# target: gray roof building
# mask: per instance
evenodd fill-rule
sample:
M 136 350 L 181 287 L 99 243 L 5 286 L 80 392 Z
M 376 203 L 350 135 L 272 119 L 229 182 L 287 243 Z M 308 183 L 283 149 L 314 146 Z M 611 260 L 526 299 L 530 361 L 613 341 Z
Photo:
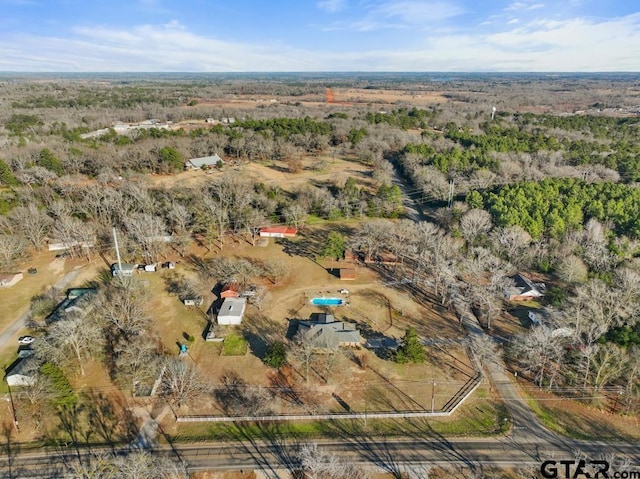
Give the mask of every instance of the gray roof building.
M 318 313 L 312 315 L 308 321 L 300 321 L 298 328 L 298 333 L 309 337 L 314 345 L 319 348 L 334 348 L 342 346 L 358 346 L 361 341 L 360 334 L 353 323 L 336 321 L 333 315 L 325 313 Z
M 208 168 L 217 166 L 219 162 L 225 163 L 217 154 L 213 154 L 215 155 L 204 157 L 194 158 L 189 160 L 185 162 L 185 168 L 190 169 L 195 169 Z

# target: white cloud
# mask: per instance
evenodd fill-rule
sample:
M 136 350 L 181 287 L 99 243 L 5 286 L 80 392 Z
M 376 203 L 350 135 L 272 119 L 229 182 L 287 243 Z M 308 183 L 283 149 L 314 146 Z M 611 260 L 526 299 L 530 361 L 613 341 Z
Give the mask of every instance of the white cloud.
M 438 34 L 423 38 L 421 44 L 390 46 L 386 49 L 362 52 L 345 48 L 341 51 L 305 50 L 284 44 L 264 42 L 258 44 L 227 41 L 194 33 L 176 20 L 164 25 L 142 25 L 129 29 L 89 26 L 75 28 L 73 38 L 0 33 L 0 71 L 257 71 L 640 71 L 640 13 L 604 21 L 579 18 L 560 21 L 541 20 L 502 26 L 502 30 L 489 33 L 443 30 Z
M 347 3 L 346 0 L 322 0 L 317 3 L 317 7 L 322 10 L 324 10 L 331 13 L 335 13 L 340 11 L 345 8 Z
M 508 5 L 504 10 L 509 11 L 536 10 L 544 7 L 545 5 L 542 3 L 533 3 L 530 1 L 517 1 Z
M 342 30 L 360 32 L 379 30 L 402 29 L 431 26 L 436 23 L 442 22 L 465 12 L 462 8 L 455 4 L 444 0 L 425 1 L 419 0 L 385 0 L 383 1 L 361 3 L 364 13 L 360 18 L 353 20 L 337 21 L 329 25 L 324 25 L 319 27 L 323 31 Z
M 384 2 L 373 9 L 371 13 L 376 16 L 381 16 L 387 18 L 396 18 L 408 24 L 419 24 L 427 22 L 441 21 L 464 13 L 463 9 L 455 4 L 444 1 L 428 1 L 428 2 L 416 0 L 398 0 Z

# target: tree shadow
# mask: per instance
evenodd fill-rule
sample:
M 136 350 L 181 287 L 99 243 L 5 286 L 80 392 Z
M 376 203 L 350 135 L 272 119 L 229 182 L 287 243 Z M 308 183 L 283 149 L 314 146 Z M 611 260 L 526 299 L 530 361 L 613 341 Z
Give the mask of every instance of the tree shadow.
M 128 407 L 124 399 L 117 397 L 108 397 L 102 393 L 91 390 L 84 394 L 82 399 L 85 404 L 89 425 L 96 434 L 113 449 L 116 445 L 133 440 L 139 431 Z

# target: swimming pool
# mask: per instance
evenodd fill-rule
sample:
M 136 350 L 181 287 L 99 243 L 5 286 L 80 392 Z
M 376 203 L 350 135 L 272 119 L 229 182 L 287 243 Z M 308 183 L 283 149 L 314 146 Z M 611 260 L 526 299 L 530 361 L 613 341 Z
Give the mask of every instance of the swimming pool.
M 344 304 L 344 300 L 341 298 L 324 298 L 316 297 L 318 298 L 313 298 L 311 301 L 312 304 L 318 306 L 341 306 Z

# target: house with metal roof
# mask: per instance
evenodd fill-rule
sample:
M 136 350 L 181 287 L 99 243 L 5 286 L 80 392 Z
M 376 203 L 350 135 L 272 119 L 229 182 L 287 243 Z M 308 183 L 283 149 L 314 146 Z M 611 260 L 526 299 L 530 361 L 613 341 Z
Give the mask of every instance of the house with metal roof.
M 298 230 L 295 228 L 283 226 L 278 226 L 276 227 L 266 227 L 260 228 L 259 232 L 259 236 L 264 237 L 274 237 L 279 238 L 292 237 L 296 236 Z
M 204 157 L 194 158 L 189 160 L 185 162 L 185 169 L 190 170 L 196 170 L 216 167 L 216 166 L 224 164 L 224 161 L 217 154 L 213 154 L 215 155 Z
M 246 307 L 247 298 L 242 298 L 226 297 L 221 305 L 217 315 L 217 321 L 219 325 L 237 325 L 241 324 Z

